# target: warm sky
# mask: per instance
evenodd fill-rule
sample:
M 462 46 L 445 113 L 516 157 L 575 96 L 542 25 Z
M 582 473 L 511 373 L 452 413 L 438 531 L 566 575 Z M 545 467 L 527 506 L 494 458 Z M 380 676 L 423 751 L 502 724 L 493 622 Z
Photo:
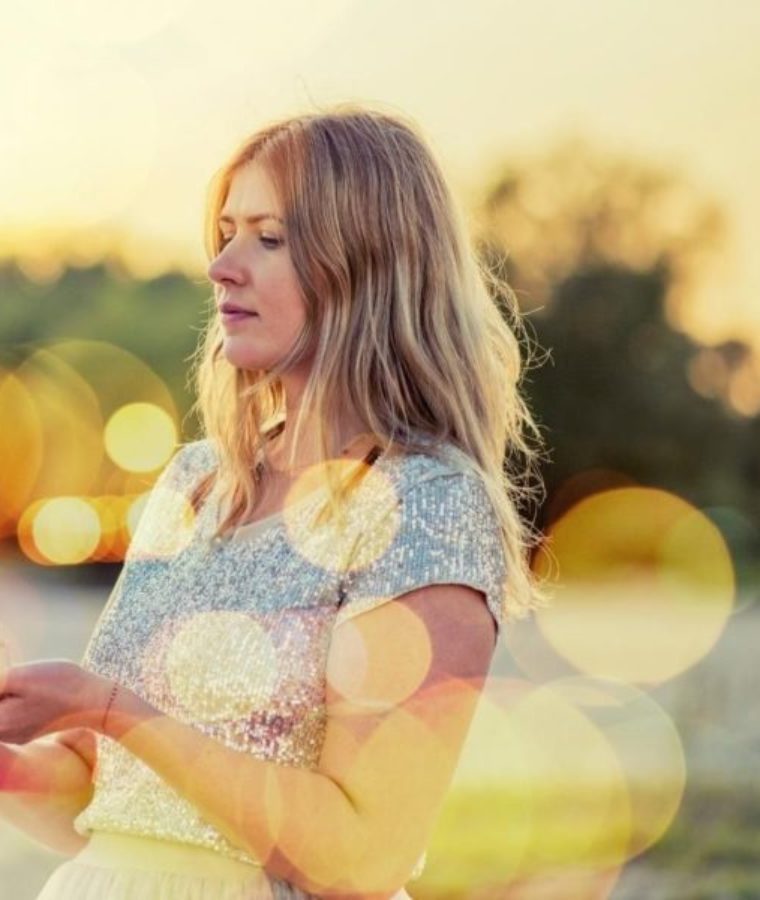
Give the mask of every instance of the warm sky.
M 692 308 L 690 328 L 706 341 L 741 335 L 760 348 L 760 71 L 760 2 L 753 0 L 530 0 L 474 0 L 456 4 L 440 0 L 227 0 L 218 4 L 201 0 L 38 0 L 6 5 L 0 41 L 0 255 L 17 251 L 42 256 L 59 241 L 73 243 L 80 258 L 94 257 L 118 233 L 123 254 L 145 275 L 177 264 L 198 275 L 206 267 L 200 234 L 207 180 L 239 140 L 267 119 L 339 100 L 366 101 L 413 115 L 429 138 L 459 191 L 478 185 L 481 172 L 501 155 L 538 153 L 568 132 L 582 133 L 600 147 L 680 169 L 699 191 L 720 201 L 732 225 L 731 243 Z

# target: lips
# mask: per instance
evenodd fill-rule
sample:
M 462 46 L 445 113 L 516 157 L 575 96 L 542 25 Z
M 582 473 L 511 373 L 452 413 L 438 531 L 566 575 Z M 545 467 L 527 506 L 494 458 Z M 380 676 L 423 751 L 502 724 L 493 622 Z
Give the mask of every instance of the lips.
M 246 309 L 243 307 L 230 302 L 223 302 L 219 308 L 221 313 L 225 315 L 246 316 L 244 315 L 253 316 L 258 314 L 251 310 Z

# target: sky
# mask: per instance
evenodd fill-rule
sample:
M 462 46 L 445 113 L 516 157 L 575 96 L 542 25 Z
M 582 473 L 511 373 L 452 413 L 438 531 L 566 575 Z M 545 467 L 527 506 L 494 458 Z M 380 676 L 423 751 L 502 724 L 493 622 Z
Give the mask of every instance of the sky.
M 86 263 L 116 245 L 135 272 L 147 276 L 175 266 L 201 277 L 207 265 L 202 244 L 203 211 L 209 179 L 241 139 L 269 119 L 348 99 L 413 116 L 429 139 L 457 191 L 468 197 L 499 159 L 539 153 L 567 133 L 582 134 L 597 147 L 677 169 L 699 192 L 719 202 L 730 222 L 729 240 L 695 295 L 685 325 L 707 344 L 736 335 L 760 348 L 760 183 L 756 170 L 760 154 L 760 4 L 754 0 L 532 0 L 472 0 L 462 5 L 432 0 L 283 0 L 267 4 L 253 0 L 133 0 L 127 5 L 96 0 L 37 0 L 5 8 L 0 44 L 0 256 L 20 253 L 40 276 L 61 255 Z

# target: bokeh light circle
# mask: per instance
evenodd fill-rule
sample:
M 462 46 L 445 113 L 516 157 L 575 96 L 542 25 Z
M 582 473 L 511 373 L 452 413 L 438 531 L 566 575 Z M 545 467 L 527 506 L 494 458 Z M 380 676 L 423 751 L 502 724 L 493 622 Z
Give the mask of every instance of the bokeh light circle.
M 252 617 L 243 613 L 230 611 L 199 612 L 182 622 L 173 637 L 166 655 L 166 672 L 173 695 L 182 705 L 205 721 L 234 719 L 250 715 L 253 708 L 266 706 L 275 691 L 279 677 L 276 649 L 267 631 Z
M 111 416 L 106 425 L 104 435 L 106 451 L 111 459 L 122 468 L 131 472 L 146 472 L 153 471 L 163 466 L 176 448 L 177 436 L 175 425 L 169 414 L 160 407 L 149 403 L 138 402 L 124 405 Z
M 345 572 L 368 565 L 386 551 L 398 531 L 400 515 L 397 509 L 397 490 L 390 477 L 376 467 L 367 465 L 363 460 L 331 459 L 324 463 L 311 466 L 294 482 L 287 495 L 284 508 L 284 516 L 290 542 L 296 551 L 314 565 L 327 570 Z M 346 491 L 344 524 L 330 514 L 328 502 L 328 481 L 330 477 Z M 361 533 L 371 534 L 371 541 L 356 541 Z M 369 529 L 368 522 L 374 523 Z
M 429 862 L 453 891 L 459 889 L 480 897 L 479 891 L 500 891 L 499 896 L 539 897 L 542 884 L 548 891 L 566 872 L 568 884 L 588 885 L 589 896 L 606 898 L 626 863 L 657 842 L 668 829 L 680 807 L 687 773 L 681 740 L 672 721 L 653 699 L 635 686 L 576 675 L 536 685 L 522 679 L 490 676 L 478 705 L 429 846 Z
M 40 471 L 43 457 L 43 436 L 39 413 L 31 396 L 21 380 L 13 375 L 0 370 L 0 539 L 14 533 L 18 519 L 30 500 Z
M 400 603 L 389 603 L 384 609 L 384 616 L 370 625 L 365 617 L 359 615 L 340 624 L 340 652 L 336 651 L 337 635 L 333 640 L 326 677 L 331 689 L 364 712 L 389 709 L 401 703 L 414 693 L 429 674 L 432 658 L 430 637 L 424 622 L 412 610 Z M 394 647 L 393 666 L 389 663 L 386 649 L 390 642 Z
M 184 492 L 159 484 L 146 494 L 136 500 L 127 513 L 128 529 L 135 529 L 131 537 L 130 554 L 133 558 L 149 559 L 154 558 L 170 558 L 183 551 L 191 542 L 195 531 L 196 515 L 189 498 Z
M 88 559 L 97 547 L 101 536 L 101 525 L 97 510 L 86 499 L 75 497 L 62 497 L 50 499 L 41 504 L 36 512 L 32 525 L 32 534 L 37 550 L 53 563 L 71 565 L 83 562 Z
M 735 586 L 731 556 L 721 532 L 709 518 L 681 498 L 662 490 L 636 487 L 605 491 L 587 498 L 568 510 L 550 529 L 551 552 L 561 571 L 550 606 L 536 611 L 536 622 L 551 646 L 581 672 L 636 683 L 656 684 L 678 674 L 705 656 L 718 639 L 731 612 Z M 553 564 L 545 554 L 537 554 L 536 570 L 543 575 Z

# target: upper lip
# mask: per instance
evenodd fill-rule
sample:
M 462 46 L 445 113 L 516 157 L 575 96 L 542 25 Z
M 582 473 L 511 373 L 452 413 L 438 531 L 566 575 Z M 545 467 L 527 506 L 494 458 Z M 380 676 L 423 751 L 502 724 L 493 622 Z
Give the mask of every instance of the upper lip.
M 251 310 L 229 301 L 226 301 L 221 304 L 219 308 L 222 313 L 228 313 L 241 312 L 249 314 L 256 314 L 254 310 Z

